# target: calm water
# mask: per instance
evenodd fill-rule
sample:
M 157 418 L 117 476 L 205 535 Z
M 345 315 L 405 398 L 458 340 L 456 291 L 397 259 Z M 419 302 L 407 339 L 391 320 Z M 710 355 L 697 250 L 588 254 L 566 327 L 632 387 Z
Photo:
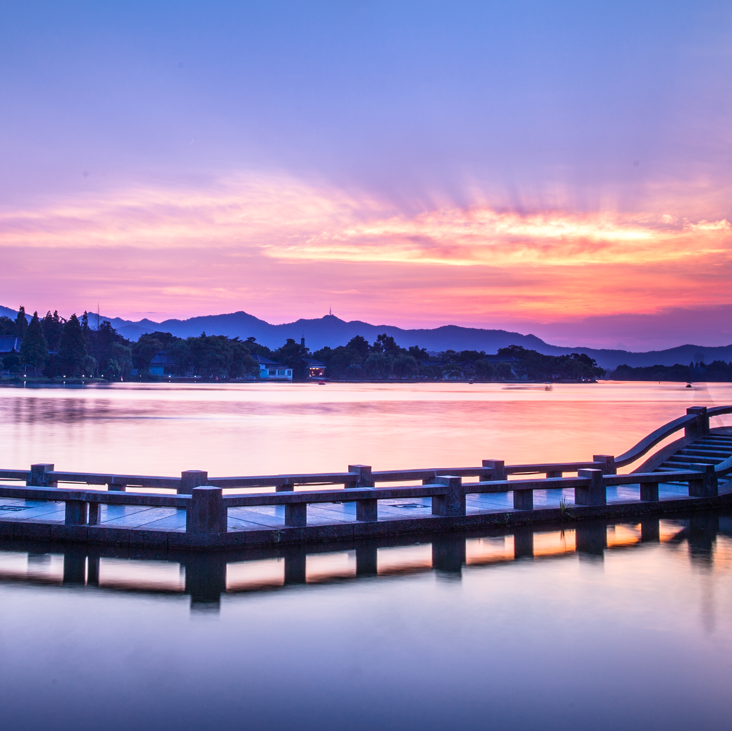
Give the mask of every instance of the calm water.
M 534 535 L 490 534 L 422 539 L 413 545 L 335 546 L 328 552 L 231 555 L 197 562 L 187 557 L 93 553 L 40 544 L 5 544 L 0 552 L 0 707 L 5 727 L 16 729 L 215 729 L 557 729 L 561 728 L 728 729 L 732 710 L 732 519 L 713 515 L 656 523 L 549 527 Z M 690 390 L 675 386 L 611 384 L 514 389 L 478 385 L 162 387 L 61 390 L 0 389 L 0 464 L 15 467 L 46 460 L 63 469 L 175 474 L 184 469 L 207 469 L 211 475 L 339 469 L 357 461 L 379 468 L 472 464 L 490 456 L 508 461 L 584 459 L 595 453 L 618 453 L 692 404 L 732 404 L 732 388 L 723 385 Z

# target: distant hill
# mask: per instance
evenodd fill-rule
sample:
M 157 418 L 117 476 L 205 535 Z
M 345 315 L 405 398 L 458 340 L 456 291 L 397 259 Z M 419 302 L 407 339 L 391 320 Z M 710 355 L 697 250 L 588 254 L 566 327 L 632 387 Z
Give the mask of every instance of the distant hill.
M 136 341 L 142 334 L 157 331 L 169 332 L 179 337 L 197 336 L 203 332 L 245 339 L 252 336 L 261 344 L 274 348 L 283 344 L 288 337 L 299 341 L 303 336 L 311 352 L 326 346 L 334 347 L 345 344 L 356 335 L 361 335 L 372 343 L 380 333 L 390 334 L 401 347 L 409 347 L 415 345 L 436 352 L 447 350 L 481 350 L 493 354 L 500 348 L 515 344 L 549 355 L 560 355 L 574 352 L 585 353 L 596 360 L 600 366 L 610 371 L 623 364 L 634 367 L 658 365 L 687 364 L 701 360 L 707 363 L 717 360 L 732 361 L 732 345 L 717 347 L 685 345 L 666 350 L 637 353 L 619 350 L 553 346 L 535 336 L 500 330 L 472 328 L 451 325 L 430 329 L 407 329 L 386 325 L 373 325 L 360 321 L 344 321 L 330 314 L 318 319 L 301 319 L 292 323 L 273 325 L 250 314 L 242 311 L 228 314 L 194 317 L 186 320 L 172 319 L 157 323 L 146 318 L 137 322 L 104 316 L 121 335 Z M 0 305 L 0 313 L 15 318 L 18 312 Z
M 272 325 L 243 311 L 229 314 L 196 317 L 185 320 L 172 319 L 157 323 L 147 320 L 133 322 L 117 319 L 110 321 L 116 329 L 130 339 L 136 339 L 145 332 L 164 331 L 182 337 L 199 335 L 203 332 L 245 338 L 252 336 L 260 343 L 272 348 L 279 347 L 288 337 L 299 341 L 303 336 L 312 351 L 327 346 L 333 347 L 346 344 L 353 336 L 360 335 L 372 343 L 380 333 L 390 334 L 401 347 L 417 345 L 430 351 L 459 350 L 471 349 L 494 353 L 500 348 L 512 345 L 518 345 L 549 355 L 558 355 L 576 352 L 587 354 L 609 371 L 623 364 L 634 366 L 687 364 L 692 361 L 732 360 L 732 346 L 708 347 L 685 345 L 666 350 L 637 353 L 620 350 L 554 346 L 531 334 L 527 335 L 509 331 L 472 328 L 451 325 L 430 329 L 407 329 L 386 325 L 374 325 L 360 321 L 345 321 L 333 315 L 315 319 L 301 319 L 292 323 Z

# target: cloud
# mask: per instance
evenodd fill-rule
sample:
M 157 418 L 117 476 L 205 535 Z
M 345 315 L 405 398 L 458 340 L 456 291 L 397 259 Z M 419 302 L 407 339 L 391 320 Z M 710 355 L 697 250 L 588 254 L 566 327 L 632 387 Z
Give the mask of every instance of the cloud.
M 246 309 L 275 322 L 322 314 L 332 303 L 343 316 L 409 325 L 453 322 L 485 326 L 517 326 L 531 322 L 572 321 L 583 317 L 628 313 L 653 313 L 663 308 L 732 305 L 727 285 L 731 272 L 732 228 L 726 216 L 705 210 L 692 195 L 687 206 L 675 195 L 642 211 L 576 211 L 566 206 L 516 209 L 492 207 L 484 200 L 461 207 L 449 204 L 412 214 L 402 211 L 388 200 L 283 176 L 233 176 L 198 187 L 137 186 L 78 199 L 0 211 L 0 283 L 7 305 L 24 301 L 28 307 L 82 309 L 101 300 L 112 315 L 154 310 L 178 316 Z

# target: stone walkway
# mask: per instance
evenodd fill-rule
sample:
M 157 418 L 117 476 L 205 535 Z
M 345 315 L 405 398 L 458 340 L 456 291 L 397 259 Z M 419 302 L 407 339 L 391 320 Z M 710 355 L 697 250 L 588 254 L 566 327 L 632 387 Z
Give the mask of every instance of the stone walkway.
M 185 510 L 139 506 L 101 505 L 99 525 L 111 527 L 179 532 L 185 532 L 186 517 Z M 0 520 L 65 524 L 65 507 L 63 502 L 31 501 L 20 499 L 0 498 Z M 262 507 L 231 508 L 228 512 L 228 531 L 251 531 L 284 527 L 285 506 L 260 506 Z M 378 512 L 380 521 L 431 516 L 431 498 L 416 498 L 412 500 L 379 500 Z M 332 525 L 356 522 L 356 503 L 329 503 L 308 506 L 308 525 L 315 526 Z M 467 495 L 467 515 L 513 511 L 513 493 Z M 534 509 L 558 508 L 562 500 L 568 508 L 574 505 L 574 490 L 570 489 L 534 490 Z M 640 500 L 639 486 L 607 487 L 607 503 L 631 503 Z M 659 488 L 660 499 L 688 497 L 687 485 L 661 484 Z

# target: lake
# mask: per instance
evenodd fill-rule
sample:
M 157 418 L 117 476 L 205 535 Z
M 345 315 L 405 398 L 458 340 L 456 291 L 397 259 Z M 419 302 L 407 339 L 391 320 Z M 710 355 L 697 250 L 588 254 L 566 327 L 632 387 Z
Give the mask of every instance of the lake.
M 414 539 L 406 543 L 196 557 L 128 553 L 35 543 L 0 545 L 0 706 L 7 729 L 203 729 L 233 727 L 260 729 L 393 729 L 726 728 L 732 711 L 728 682 L 732 668 L 732 516 L 713 514 L 652 521 L 548 526 L 530 535 L 499 531 Z M 130 385 L 79 389 L 0 388 L 0 464 L 21 469 L 33 462 L 53 462 L 58 469 L 174 475 L 185 469 L 205 469 L 213 476 L 345 469 L 349 463 L 371 464 L 375 469 L 471 465 L 489 457 L 512 462 L 586 459 L 597 453 L 619 454 L 649 432 L 693 406 L 732 404 L 732 385 L 613 384 L 540 386 L 457 384 Z

